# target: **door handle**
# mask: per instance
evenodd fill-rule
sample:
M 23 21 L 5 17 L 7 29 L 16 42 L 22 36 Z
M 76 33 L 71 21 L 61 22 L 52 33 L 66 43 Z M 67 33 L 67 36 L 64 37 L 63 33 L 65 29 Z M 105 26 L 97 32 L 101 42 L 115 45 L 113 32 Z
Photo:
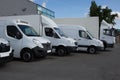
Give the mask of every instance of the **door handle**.
M 82 39 L 77 39 L 80 40 Z

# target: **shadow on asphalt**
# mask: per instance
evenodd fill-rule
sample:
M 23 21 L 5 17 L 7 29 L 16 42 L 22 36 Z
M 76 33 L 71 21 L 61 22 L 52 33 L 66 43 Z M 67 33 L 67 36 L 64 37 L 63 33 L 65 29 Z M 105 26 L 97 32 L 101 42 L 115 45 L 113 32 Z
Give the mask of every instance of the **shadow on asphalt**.
M 7 64 L 0 64 L 0 69 L 4 68 L 6 65 Z
M 30 62 L 34 62 L 46 60 L 54 60 L 64 57 L 70 57 L 75 55 L 73 54 L 72 54 L 64 56 L 59 56 L 52 54 L 47 55 L 46 57 L 42 58 L 38 57 L 34 58 L 34 60 Z M 13 61 L 18 62 L 24 62 L 25 63 L 22 59 L 16 58 L 14 58 Z M 27 63 L 27 62 L 26 61 L 26 63 Z M 28 61 L 28 63 L 29 63 L 29 62 Z
M 100 52 L 111 52 L 113 50 L 109 49 L 105 49 L 107 50 L 103 50 Z
M 97 53 L 95 54 L 91 54 L 85 51 L 77 51 L 73 53 L 72 53 L 69 55 L 64 56 L 60 56 L 53 54 L 47 54 L 49 55 L 44 58 L 39 58 L 39 57 L 34 59 L 32 62 L 40 61 L 47 60 L 53 60 L 63 57 L 71 57 L 75 55 L 76 54 L 82 54 L 95 55 L 101 54 L 102 51 L 102 53 L 105 52 L 111 52 L 113 50 L 109 49 L 108 49 L 101 51 L 97 51 Z M 14 58 L 13 61 L 15 61 L 20 62 L 18 61 L 23 62 L 24 62 L 24 61 L 18 58 Z M 0 64 L 0 68 L 5 66 L 5 64 Z M 27 63 L 27 62 L 26 61 L 26 63 Z
M 89 53 L 85 51 L 78 51 L 74 53 L 83 54 L 94 55 L 100 54 L 100 52 L 97 52 L 94 54 Z
M 91 54 L 86 51 L 77 51 L 74 53 L 82 54 L 86 54 L 95 55 L 100 54 L 104 52 L 111 52 L 113 50 L 111 49 L 107 49 L 105 50 L 98 51 L 94 54 Z

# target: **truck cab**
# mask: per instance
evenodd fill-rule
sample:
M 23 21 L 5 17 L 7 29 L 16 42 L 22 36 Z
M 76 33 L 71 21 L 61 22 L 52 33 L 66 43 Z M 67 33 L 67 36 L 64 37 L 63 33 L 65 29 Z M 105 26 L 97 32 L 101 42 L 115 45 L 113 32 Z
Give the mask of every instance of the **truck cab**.
M 9 41 L 10 43 L 10 44 L 14 50 L 14 55 L 12 55 L 16 58 L 20 58 L 24 60 L 26 62 L 32 61 L 35 57 L 44 57 L 48 54 L 46 53 L 50 53 L 51 51 L 51 45 L 50 41 L 44 38 L 39 36 L 38 34 L 31 26 L 28 22 L 21 20 L 0 20 L 0 23 L 3 25 L 0 27 L 3 31 L 2 36 L 3 37 Z
M 53 54 L 55 52 L 58 54 L 56 55 L 63 56 L 69 54 L 74 51 L 75 51 L 75 50 L 77 47 L 77 42 L 71 38 L 67 37 L 60 29 L 61 28 L 55 27 L 51 27 L 47 26 L 45 27 L 44 28 L 44 37 L 50 40 L 52 44 L 52 46 L 53 50 L 52 48 Z
M 101 24 L 100 33 L 100 40 L 103 41 L 105 48 L 104 46 L 104 50 L 106 48 L 113 48 L 115 43 L 115 33 L 113 28 L 111 27 L 113 26 L 107 23 L 103 20 Z
M 76 40 L 78 44 L 78 46 L 77 50 L 79 51 L 79 50 L 83 51 L 87 51 L 92 54 L 95 53 L 97 52 L 95 51 L 102 50 L 104 47 L 102 41 L 99 40 L 93 37 L 87 30 L 87 29 L 81 26 L 77 25 L 66 25 L 62 24 L 64 25 L 59 25 L 63 32 L 68 36 Z
M 77 42 L 73 39 L 65 35 L 63 31 L 59 28 L 55 22 L 48 18 L 44 16 L 42 16 L 42 20 L 43 30 L 43 37 L 44 37 L 50 40 L 52 44 L 52 52 L 54 53 L 55 52 L 58 56 L 62 56 L 70 54 L 70 53 L 75 51 L 76 50 L 78 45 L 77 46 Z

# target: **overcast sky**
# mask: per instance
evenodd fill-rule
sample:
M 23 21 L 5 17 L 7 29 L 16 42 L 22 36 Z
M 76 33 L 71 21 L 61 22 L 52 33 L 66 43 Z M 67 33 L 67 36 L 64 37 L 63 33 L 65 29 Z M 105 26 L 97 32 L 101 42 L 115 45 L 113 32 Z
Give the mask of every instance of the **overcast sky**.
M 46 7 L 49 9 L 53 10 L 55 13 L 55 17 L 58 18 L 62 18 L 71 17 L 75 18 L 82 17 L 86 17 L 88 15 L 89 11 L 89 10 L 91 3 L 92 0 L 34 0 L 34 2 L 36 2 L 38 4 L 42 5 L 43 2 L 46 2 Z M 116 24 L 120 24 L 120 0 L 95 0 L 98 6 L 99 5 L 100 5 L 104 7 L 105 6 L 107 6 L 113 10 L 113 12 L 117 12 L 119 15 L 119 21 L 116 22 L 118 23 Z M 118 28 L 119 25 L 117 25 Z

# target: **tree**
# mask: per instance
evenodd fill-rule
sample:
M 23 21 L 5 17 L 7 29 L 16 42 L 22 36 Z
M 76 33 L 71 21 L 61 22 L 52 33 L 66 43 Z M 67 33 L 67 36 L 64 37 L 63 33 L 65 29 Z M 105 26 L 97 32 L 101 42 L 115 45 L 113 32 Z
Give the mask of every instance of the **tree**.
M 90 16 L 98 16 L 98 13 L 99 15 L 97 8 L 98 10 L 98 7 L 95 1 L 92 1 L 91 3 L 90 12 Z
M 88 14 L 92 17 L 93 16 L 98 16 L 99 18 L 99 27 L 102 21 L 102 15 L 101 10 L 101 6 L 98 6 L 94 0 L 91 2 L 90 13 Z
M 115 18 L 119 15 L 115 14 L 110 14 L 112 13 L 112 9 L 107 8 L 109 7 L 101 8 L 101 6 L 98 6 L 94 0 L 91 2 L 90 13 L 88 14 L 92 17 L 93 16 L 98 16 L 99 18 L 99 28 L 101 25 L 102 20 L 104 20 L 108 23 L 115 25 L 116 23 L 115 22 Z

